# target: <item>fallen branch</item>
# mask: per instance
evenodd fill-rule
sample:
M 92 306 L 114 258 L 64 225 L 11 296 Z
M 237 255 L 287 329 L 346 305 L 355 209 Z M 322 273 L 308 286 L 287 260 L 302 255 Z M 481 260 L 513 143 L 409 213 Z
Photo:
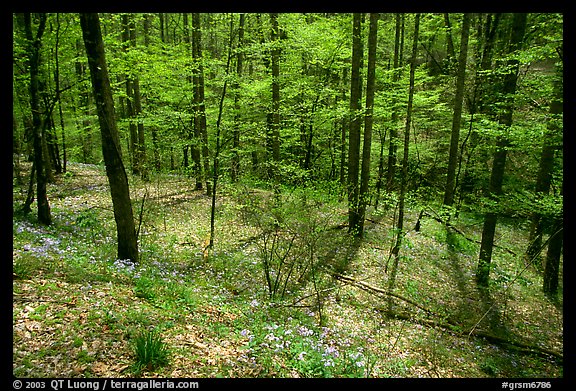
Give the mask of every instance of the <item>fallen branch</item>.
M 449 319 L 445 321 L 439 321 L 431 319 L 423 319 L 407 313 L 390 313 L 389 309 L 380 308 L 376 310 L 384 311 L 390 316 L 400 319 L 407 320 L 417 323 L 433 327 L 441 327 L 456 332 L 462 336 L 471 336 L 483 338 L 493 343 L 501 345 L 509 345 L 525 353 L 536 354 L 542 356 L 552 356 L 562 361 L 563 359 L 563 354 L 557 351 L 532 345 L 518 341 L 506 339 L 482 330 L 474 329 L 469 332 L 457 331 L 464 329 L 463 325 Z M 429 309 L 426 308 L 412 300 L 402 296 L 354 279 L 350 277 L 339 274 L 333 274 L 333 277 L 342 282 L 352 285 L 370 293 L 374 293 L 394 297 L 414 306 L 437 318 L 441 318 L 442 316 Z
M 439 217 L 424 210 L 424 214 L 429 217 L 441 223 L 447 227 L 451 229 L 462 236 L 465 239 L 469 241 L 473 242 L 477 244 L 481 244 L 481 241 L 469 237 L 463 232 L 448 221 L 446 221 Z M 507 248 L 502 247 L 495 244 L 493 246 L 501 249 L 507 252 L 512 255 L 516 256 L 517 254 L 513 251 Z
M 424 311 L 429 314 L 434 314 L 432 311 L 424 307 L 412 300 L 404 297 L 393 292 L 388 291 L 368 284 L 362 281 L 356 280 L 350 277 L 339 274 L 333 274 L 333 277 L 339 280 L 358 287 L 366 291 L 385 295 L 394 297 L 410 304 Z

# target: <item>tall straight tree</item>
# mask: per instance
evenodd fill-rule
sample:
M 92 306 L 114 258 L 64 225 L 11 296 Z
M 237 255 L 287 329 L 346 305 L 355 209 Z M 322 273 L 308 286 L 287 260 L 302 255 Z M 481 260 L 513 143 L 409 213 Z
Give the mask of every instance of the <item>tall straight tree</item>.
M 268 132 L 269 133 L 268 142 L 268 147 L 272 160 L 273 164 L 270 165 L 269 175 L 270 179 L 275 177 L 277 163 L 280 159 L 279 148 L 280 112 L 280 96 L 279 73 L 280 49 L 278 45 L 279 28 L 278 21 L 278 13 L 270 13 L 271 29 L 271 40 L 272 44 L 271 57 L 271 61 L 272 81 L 271 85 L 272 93 L 272 109 L 270 115 L 271 122 L 270 120 Z
M 209 153 L 205 107 L 204 80 L 204 75 L 202 53 L 202 41 L 200 21 L 200 13 L 192 13 L 192 54 L 196 68 L 193 79 L 194 81 L 194 93 L 195 111 L 194 116 L 195 134 L 201 140 L 202 168 L 203 174 L 201 175 L 206 181 L 206 191 L 209 196 L 212 191 L 211 187 Z
M 460 49 L 458 61 L 458 71 L 456 81 L 456 90 L 454 100 L 454 104 L 450 145 L 447 176 L 443 203 L 448 206 L 452 205 L 454 201 L 455 181 L 457 164 L 459 139 L 460 135 L 461 121 L 464 93 L 464 85 L 466 73 L 466 67 L 468 51 L 468 42 L 470 26 L 470 14 L 466 13 L 463 16 Z
M 420 14 L 418 12 L 415 16 L 413 41 L 410 65 L 409 91 L 404 134 L 404 142 L 402 168 L 402 174 L 400 186 L 398 213 L 398 218 L 396 226 L 397 234 L 395 244 L 390 255 L 394 257 L 393 265 L 391 273 L 388 279 L 388 290 L 391 294 L 394 289 L 396 276 L 398 269 L 399 258 L 399 253 L 404 233 L 403 230 L 404 208 L 408 170 L 409 138 L 412 116 L 413 96 L 415 73 L 417 55 L 420 18 Z M 387 306 L 390 313 L 393 307 L 392 295 L 389 295 Z M 389 265 L 386 262 L 385 271 L 386 273 Z
M 43 147 L 46 122 L 50 118 L 43 118 L 41 114 L 40 101 L 40 86 L 39 73 L 41 40 L 45 30 L 47 17 L 45 13 L 39 14 L 39 24 L 35 36 L 32 31 L 32 17 L 30 13 L 23 14 L 24 22 L 24 29 L 28 45 L 27 49 L 30 78 L 30 100 L 32 112 L 34 160 L 37 188 L 36 195 L 38 211 L 37 209 L 38 222 L 48 225 L 52 222 L 50 207 L 47 196 L 47 190 L 46 186 L 47 182 L 45 162 L 46 155 Z
M 555 154 L 557 150 L 561 148 L 561 143 L 558 142 L 558 136 L 561 132 L 561 117 L 563 110 L 563 96 L 562 67 L 558 66 L 556 70 L 556 74 L 553 81 L 553 96 L 549 106 L 549 120 L 547 124 L 547 129 L 543 138 L 543 143 L 540 156 L 538 173 L 535 186 L 535 191 L 538 196 L 544 196 L 548 194 L 551 186 Z M 543 217 L 540 212 L 536 211 L 530 217 L 531 223 L 529 237 L 529 244 L 525 256 L 525 264 L 534 263 L 539 269 L 541 262 L 534 262 L 539 256 L 542 243 L 543 225 Z
M 125 76 L 126 104 L 126 114 L 129 120 L 129 128 L 130 142 L 129 142 L 132 172 L 135 176 L 139 174 L 138 141 L 138 132 L 136 122 L 137 113 L 136 113 L 134 93 L 134 78 L 129 71 Z M 131 43 L 131 27 L 133 27 L 130 14 L 122 14 L 122 34 L 123 50 L 125 54 L 128 54 Z
M 188 167 L 188 149 L 190 149 L 190 154 L 192 158 L 193 173 L 195 177 L 195 189 L 199 190 L 203 189 L 202 176 L 201 145 L 201 141 L 200 130 L 198 126 L 197 116 L 196 89 L 198 74 L 197 69 L 186 79 L 192 84 L 193 92 L 193 101 L 192 110 L 194 114 L 191 128 L 189 128 L 189 135 L 190 144 L 184 146 L 184 167 Z M 185 46 L 190 49 L 195 63 L 195 51 L 190 34 L 188 19 L 188 13 L 183 13 L 183 27 Z
M 553 224 L 554 228 L 549 240 L 544 270 L 543 283 L 543 292 L 548 295 L 553 296 L 557 294 L 559 282 L 560 259 L 563 243 L 563 220 L 562 215 L 557 215 L 554 219 Z M 561 192 L 563 195 L 563 186 Z
M 510 143 L 506 133 L 511 126 L 514 107 L 514 98 L 516 90 L 519 66 L 519 61 L 512 56 L 506 63 L 507 73 L 503 74 L 502 88 L 503 110 L 499 115 L 498 122 L 503 128 L 502 134 L 498 136 L 496 143 L 496 150 L 493 156 L 492 170 L 488 190 L 488 196 L 494 199 L 501 195 L 508 147 Z M 485 214 L 478 265 L 476 275 L 477 283 L 481 286 L 488 286 L 493 246 L 498 214 L 494 211 L 490 211 Z M 514 13 L 513 17 L 510 41 L 507 54 L 512 55 L 521 48 L 527 24 L 527 13 Z
M 408 167 L 409 149 L 410 133 L 412 118 L 413 98 L 414 94 L 416 59 L 417 61 L 419 27 L 420 19 L 420 15 L 418 12 L 415 16 L 414 33 L 413 39 L 412 54 L 410 64 L 410 72 L 409 89 L 406 119 L 404 133 L 403 159 L 402 164 L 402 174 L 400 186 L 398 213 L 398 218 L 396 227 L 397 231 L 397 239 L 393 248 L 392 253 L 395 257 L 395 263 L 397 261 L 402 240 L 404 234 L 403 231 L 404 209 L 407 182 L 408 178 Z
M 371 143 L 373 122 L 373 112 L 375 89 L 375 79 L 376 57 L 379 13 L 370 13 L 370 22 L 368 40 L 368 56 L 367 73 L 366 92 L 364 138 L 362 154 L 361 179 L 359 198 L 359 220 L 358 235 L 363 236 L 365 215 L 368 199 L 368 190 L 370 179 Z
M 119 259 L 129 259 L 133 261 L 138 261 L 138 252 L 137 239 L 127 177 L 121 154 L 121 147 L 115 117 L 115 111 L 102 38 L 99 18 L 97 13 L 83 13 L 79 15 L 89 65 L 93 90 L 101 132 L 102 144 L 102 150 L 111 193 L 114 214 L 117 230 L 117 240 L 118 244 L 117 253 Z
M 231 180 L 235 183 L 238 179 L 240 168 L 240 158 L 239 154 L 240 144 L 240 85 L 239 81 L 243 70 L 243 53 L 242 49 L 244 38 L 244 34 L 245 14 L 241 13 L 239 17 L 238 40 L 238 44 L 236 56 L 236 73 L 233 86 L 234 94 L 234 119 L 233 140 L 231 166 Z
M 386 182 L 386 191 L 391 192 L 394 186 L 394 182 L 396 169 L 397 139 L 397 134 L 396 123 L 398 119 L 398 110 L 396 104 L 392 109 L 391 119 L 392 121 L 392 125 L 390 129 Z M 396 12 L 395 17 L 395 40 L 393 62 L 394 66 L 393 83 L 396 84 L 400 77 L 400 72 L 401 60 L 403 49 L 403 39 L 404 23 L 404 15 Z
M 360 235 L 359 226 L 360 219 L 358 206 L 359 196 L 358 180 L 360 155 L 361 113 L 361 102 L 362 86 L 361 73 L 363 52 L 362 37 L 362 13 L 353 13 L 353 19 L 352 42 L 352 57 L 350 97 L 349 116 L 350 114 L 348 160 L 348 207 L 349 231 L 355 235 Z

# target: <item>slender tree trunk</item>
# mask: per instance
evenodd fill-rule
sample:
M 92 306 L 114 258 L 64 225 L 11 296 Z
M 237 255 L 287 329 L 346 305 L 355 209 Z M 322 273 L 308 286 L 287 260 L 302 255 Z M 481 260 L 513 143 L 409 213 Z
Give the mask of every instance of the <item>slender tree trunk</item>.
M 28 54 L 30 77 L 30 96 L 32 113 L 33 131 L 34 162 L 36 171 L 37 193 L 36 197 L 38 209 L 38 221 L 43 224 L 49 225 L 52 221 L 49 202 L 48 202 L 46 186 L 47 182 L 45 160 L 47 156 L 44 152 L 43 143 L 46 118 L 43 120 L 40 111 L 39 80 L 39 72 L 41 40 L 46 26 L 46 14 L 40 14 L 40 22 L 35 36 L 33 36 L 32 29 L 31 13 L 24 13 L 24 25 L 26 37 L 28 44 Z
M 468 50 L 468 41 L 470 25 L 470 14 L 466 13 L 463 16 L 461 42 L 458 63 L 458 72 L 456 82 L 456 91 L 454 101 L 454 105 L 449 155 L 447 176 L 443 203 L 448 206 L 452 206 L 454 199 L 456 173 L 460 132 L 462 111 L 464 94 L 464 85 L 466 73 L 466 66 Z
M 398 119 L 398 110 L 396 105 L 393 106 L 391 115 L 392 125 L 390 129 L 388 155 L 386 181 L 386 191 L 391 192 L 394 186 L 394 182 L 396 170 L 397 141 L 397 133 L 396 126 Z M 396 15 L 394 57 L 393 60 L 394 64 L 393 83 L 395 89 L 400 76 L 400 57 L 402 52 L 403 46 L 400 41 L 401 36 L 403 36 L 404 26 L 402 22 L 401 16 L 398 12 Z
M 241 13 L 239 16 L 238 45 L 236 59 L 236 77 L 233 88 L 234 90 L 234 121 L 233 140 L 231 166 L 231 179 L 233 182 L 237 182 L 240 170 L 240 158 L 239 154 L 240 144 L 240 86 L 239 82 L 242 74 L 243 66 L 243 55 L 242 50 L 244 38 L 244 32 L 245 14 Z
M 362 90 L 361 73 L 363 52 L 361 31 L 362 29 L 362 14 L 354 12 L 353 19 L 351 84 L 350 95 L 350 114 L 348 162 L 348 207 L 349 231 L 357 236 L 360 235 L 359 226 L 360 219 L 358 205 L 359 192 L 358 183 L 360 152 L 361 114 L 361 96 Z
M 209 196 L 212 192 L 210 174 L 210 163 L 205 107 L 204 84 L 204 78 L 202 54 L 200 15 L 199 13 L 192 13 L 192 43 L 193 57 L 198 68 L 196 73 L 195 96 L 195 105 L 196 103 L 195 117 L 198 135 L 200 136 L 203 174 L 201 176 L 206 182 L 206 191 Z
M 543 285 L 543 293 L 553 296 L 557 294 L 558 288 L 559 271 L 560 261 L 563 243 L 563 221 L 562 216 L 557 216 L 554 220 L 553 226 L 555 227 L 549 239 L 548 248 L 544 270 Z
M 376 194 L 374 207 L 376 211 L 378 209 L 380 194 L 381 193 L 384 176 L 384 147 L 386 136 L 386 132 L 379 129 L 378 131 L 380 143 L 380 148 L 378 166 L 378 176 L 376 184 Z
M 161 162 L 158 141 L 158 129 L 154 124 L 150 128 L 151 133 L 152 143 L 153 166 L 155 171 L 158 172 L 161 170 Z M 144 45 L 146 48 L 146 50 L 149 54 L 150 35 L 152 15 L 146 14 L 143 21 L 143 31 Z
M 138 134 L 136 122 L 136 111 L 134 105 L 134 77 L 128 73 L 124 75 L 125 80 L 126 100 L 126 114 L 129 120 L 129 131 L 130 139 L 129 146 L 132 170 L 132 174 L 137 175 L 140 173 L 139 168 L 138 143 Z M 122 34 L 123 50 L 126 55 L 129 51 L 131 30 L 130 14 L 122 14 Z
M 371 151 L 371 147 L 373 120 L 373 112 L 375 89 L 375 78 L 376 56 L 378 28 L 379 13 L 370 13 L 370 23 L 368 41 L 368 56 L 367 73 L 366 96 L 366 105 L 363 148 L 362 153 L 361 180 L 359 198 L 359 223 L 358 232 L 360 236 L 363 236 L 365 215 L 369 197 L 368 192 L 370 177 Z
M 134 104 L 135 114 L 137 118 L 137 148 L 138 166 L 142 180 L 148 180 L 148 175 L 146 153 L 145 136 L 144 125 L 140 117 L 142 114 L 141 98 L 140 93 L 139 80 L 136 76 L 133 83 L 134 100 Z
M 227 59 L 224 82 L 220 99 L 218 115 L 216 125 L 216 145 L 213 162 L 213 182 L 211 198 L 211 211 L 209 248 L 213 249 L 214 245 L 215 225 L 216 196 L 219 174 L 219 157 L 221 146 L 221 122 L 227 86 L 232 54 L 233 30 L 233 18 L 231 15 L 230 19 L 229 42 Z
M 497 222 L 497 216 L 496 212 L 489 212 L 485 215 L 478 266 L 476 276 L 477 281 L 480 286 L 487 286 L 488 284 L 495 231 Z M 504 176 L 507 153 L 507 149 L 509 145 L 509 141 L 506 134 L 503 134 L 497 138 L 496 147 L 496 151 L 493 156 L 493 163 L 488 192 L 489 197 L 496 199 L 502 194 L 502 185 Z M 508 61 L 507 65 L 510 70 L 504 76 L 502 92 L 505 100 L 504 103 L 505 111 L 500 115 L 498 123 L 509 129 L 512 124 L 512 118 L 514 106 L 514 96 L 516 91 L 517 75 L 519 67 L 519 60 L 512 59 Z M 526 28 L 527 17 L 527 13 L 517 13 L 513 14 L 512 33 L 508 53 L 511 54 L 520 49 Z
M 539 169 L 535 187 L 535 191 L 538 196 L 542 196 L 548 194 L 551 186 L 555 151 L 561 147 L 554 141 L 561 130 L 560 123 L 561 125 L 560 117 L 563 111 L 563 97 L 562 70 L 559 66 L 554 82 L 554 96 L 549 106 L 550 119 L 548 123 L 546 134 L 544 135 L 539 164 Z M 543 218 L 542 214 L 538 212 L 534 212 L 530 218 L 531 224 L 529 238 L 529 245 L 526 251 L 525 258 L 526 263 L 533 261 L 533 258 L 540 259 L 538 252 L 542 244 L 543 224 Z M 541 267 L 541 262 L 532 262 L 539 268 Z
M 278 22 L 278 13 L 270 13 L 271 28 L 271 40 L 272 44 L 271 57 L 272 83 L 271 82 L 272 92 L 272 109 L 270 119 L 269 130 L 271 138 L 270 142 L 271 146 L 271 155 L 272 161 L 270 166 L 269 175 L 270 178 L 276 178 L 277 166 L 280 159 L 279 147 L 280 141 L 279 133 L 280 129 L 280 95 L 279 72 L 280 50 L 278 46 L 279 27 Z
M 410 71 L 409 90 L 406 120 L 404 132 L 404 142 L 402 168 L 402 176 L 400 186 L 398 213 L 398 218 L 396 227 L 397 233 L 397 238 L 392 253 L 397 261 L 404 233 L 403 230 L 405 197 L 408 177 L 408 167 L 410 132 L 411 126 L 414 89 L 414 83 L 417 53 L 420 18 L 420 13 L 415 14 L 414 34 L 413 39 L 412 54 L 410 66 Z
M 452 29 L 451 24 L 450 17 L 449 13 L 443 13 L 444 17 L 446 32 L 446 48 L 447 56 L 446 61 L 448 70 L 446 69 L 448 74 L 452 74 L 453 70 L 453 64 L 455 60 L 455 50 L 453 41 L 452 36 Z
M 90 71 L 94 97 L 97 109 L 102 139 L 102 150 L 110 188 L 115 220 L 117 229 L 118 251 L 118 258 L 138 261 L 138 250 L 137 239 L 127 177 L 122 159 L 120 142 L 115 118 L 114 105 L 107 67 L 98 14 L 94 13 L 81 13 L 80 20 Z
M 134 115 L 136 122 L 137 131 L 136 144 L 136 154 L 138 171 L 143 180 L 148 180 L 148 176 L 146 160 L 146 155 L 145 136 L 144 125 L 141 117 L 142 115 L 142 109 L 141 100 L 139 79 L 137 74 L 135 74 L 132 81 L 133 103 Z M 128 23 L 130 48 L 136 48 L 136 27 L 133 14 L 129 16 Z
M 420 18 L 420 13 L 415 14 L 414 31 L 410 69 L 409 91 L 404 138 L 403 158 L 402 167 L 402 174 L 400 186 L 398 213 L 398 218 L 396 226 L 397 235 L 395 244 L 391 252 L 390 256 L 394 258 L 391 272 L 388 278 L 388 290 L 391 294 L 395 287 L 395 282 L 398 269 L 399 259 L 399 253 L 404 233 L 403 230 L 404 208 L 405 197 L 408 168 L 409 138 L 411 123 L 413 99 L 414 81 L 416 64 L 418 41 Z M 389 312 L 393 312 L 393 303 L 392 296 L 388 295 L 387 308 Z M 388 270 L 388 263 L 386 263 L 385 272 Z
M 339 177 L 342 188 L 345 188 L 347 183 L 346 180 L 346 155 L 347 137 L 349 121 L 347 117 L 343 116 L 339 121 L 340 127 L 340 162 Z M 342 80 L 341 84 L 344 86 L 346 85 L 347 81 L 348 68 L 346 66 L 343 70 Z M 342 88 L 342 100 L 346 102 L 346 88 Z
M 56 13 L 56 25 L 57 23 L 56 31 L 55 54 L 55 88 L 57 95 L 57 101 L 58 105 L 60 122 L 62 138 L 62 142 L 63 162 L 61 169 L 65 174 L 67 167 L 67 157 L 65 137 L 65 130 L 63 114 L 61 98 L 60 89 L 60 79 L 59 56 L 60 24 L 59 13 Z
M 193 92 L 193 105 L 192 109 L 193 113 L 193 120 L 191 124 L 191 131 L 189 131 L 189 138 L 190 144 L 186 145 L 183 150 L 184 154 L 183 166 L 188 168 L 188 149 L 190 149 L 193 165 L 193 169 L 192 171 L 195 177 L 195 190 L 202 190 L 203 188 L 202 178 L 203 178 L 202 172 L 201 149 L 201 138 L 198 119 L 199 117 L 198 112 L 199 108 L 197 102 L 197 98 L 198 92 L 197 88 L 198 82 L 198 71 L 195 69 L 192 74 L 187 78 L 188 82 L 192 84 Z M 188 13 L 183 13 L 184 40 L 190 51 L 195 67 L 197 63 L 196 52 L 190 33 L 188 18 Z

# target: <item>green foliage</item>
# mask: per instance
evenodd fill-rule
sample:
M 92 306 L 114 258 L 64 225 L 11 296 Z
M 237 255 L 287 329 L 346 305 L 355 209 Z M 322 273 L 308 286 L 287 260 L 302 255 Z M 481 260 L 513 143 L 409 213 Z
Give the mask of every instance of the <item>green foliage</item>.
M 315 280 L 320 269 L 336 267 L 342 269 L 341 263 L 345 262 L 346 252 L 338 254 L 335 249 L 345 244 L 345 238 L 335 235 L 330 226 L 337 223 L 337 217 L 328 202 L 329 198 L 317 191 L 305 189 L 292 189 L 284 193 L 247 197 L 241 200 L 240 212 L 244 221 L 259 228 L 261 232 L 258 242 L 261 266 L 268 293 L 271 299 L 282 298 L 289 294 L 293 294 Z
M 133 338 L 132 344 L 135 357 L 134 371 L 140 374 L 143 370 L 152 371 L 160 367 L 168 364 L 169 350 L 164 342 L 160 333 L 155 330 L 144 330 L 137 333 Z

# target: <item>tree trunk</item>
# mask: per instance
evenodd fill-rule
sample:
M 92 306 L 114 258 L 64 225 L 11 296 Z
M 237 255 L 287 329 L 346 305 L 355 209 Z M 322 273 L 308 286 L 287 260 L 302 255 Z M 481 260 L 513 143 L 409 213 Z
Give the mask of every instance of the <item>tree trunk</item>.
M 551 296 L 556 296 L 558 289 L 558 283 L 560 259 L 563 243 L 563 221 L 562 216 L 557 216 L 554 222 L 555 228 L 549 240 L 548 248 L 544 270 L 543 287 L 543 292 Z
M 455 60 L 455 51 L 452 36 L 450 17 L 449 13 L 443 13 L 444 17 L 446 32 L 446 54 L 447 52 L 446 62 L 447 66 L 444 68 L 447 74 L 453 74 L 453 64 Z M 461 44 L 462 46 L 462 41 Z
M 560 117 L 563 111 L 563 98 L 562 69 L 557 67 L 557 74 L 554 80 L 554 96 L 549 106 L 550 119 L 548 123 L 546 134 L 544 135 L 539 164 L 539 169 L 535 187 L 535 191 L 538 196 L 547 195 L 551 186 L 555 151 L 561 147 L 554 140 L 562 130 L 560 126 L 561 121 Z M 531 224 L 529 238 L 529 245 L 526 251 L 525 258 L 526 263 L 531 262 L 540 268 L 542 262 L 534 262 L 533 258 L 539 259 L 539 250 L 542 244 L 543 222 L 543 218 L 542 214 L 538 212 L 534 212 L 530 218 Z
M 409 90 L 406 120 L 404 132 L 403 163 L 402 161 L 402 174 L 400 186 L 398 213 L 398 218 L 396 227 L 397 231 L 397 238 L 392 253 L 397 261 L 403 236 L 404 204 L 405 202 L 406 186 L 408 178 L 408 167 L 410 132 L 411 127 L 415 72 L 416 65 L 418 41 L 420 19 L 420 15 L 418 12 L 415 16 L 414 33 L 413 39 L 412 54 L 410 66 L 410 71 Z
M 110 188 L 117 231 L 118 249 L 118 258 L 138 261 L 138 248 L 132 208 L 127 177 L 121 155 L 121 147 L 115 119 L 114 106 L 108 73 L 98 14 L 94 13 L 81 13 L 80 20 L 90 71 L 94 97 L 97 109 L 102 139 L 102 150 Z
M 198 68 L 196 74 L 194 91 L 195 111 L 195 132 L 200 138 L 202 161 L 202 174 L 199 176 L 206 181 L 206 191 L 209 196 L 212 192 L 210 174 L 210 167 L 206 118 L 205 107 L 204 84 L 204 78 L 202 54 L 200 18 L 200 13 L 192 13 L 192 54 Z
M 190 149 L 190 153 L 193 161 L 193 168 L 192 172 L 195 177 L 195 190 L 203 190 L 202 176 L 201 145 L 201 139 L 200 130 L 198 124 L 198 112 L 197 97 L 198 73 L 195 69 L 192 74 L 187 78 L 188 82 L 192 84 L 193 90 L 193 105 L 192 109 L 193 113 L 193 120 L 191 124 L 192 130 L 188 133 L 190 143 L 183 148 L 184 155 L 183 166 L 188 168 L 188 149 Z M 196 51 L 190 33 L 188 18 L 188 13 L 183 13 L 184 40 L 186 45 L 188 46 L 193 59 L 194 64 L 196 64 Z
M 272 108 L 269 126 L 270 128 L 269 133 L 271 138 L 270 142 L 271 156 L 272 160 L 269 171 L 269 178 L 276 178 L 277 167 L 276 167 L 280 159 L 279 146 L 280 114 L 280 95 L 279 72 L 280 50 L 278 46 L 279 27 L 278 22 L 278 13 L 270 13 L 271 28 L 271 40 L 272 44 L 271 57 L 271 61 L 272 81 L 271 85 L 272 91 Z
M 231 178 L 232 182 L 237 182 L 240 170 L 240 158 L 239 154 L 240 144 L 240 95 L 239 82 L 242 74 L 243 62 L 243 55 L 242 50 L 244 38 L 244 30 L 245 14 L 241 13 L 239 16 L 238 43 L 236 59 L 236 79 L 233 87 L 234 91 L 234 119 L 233 140 L 231 166 Z
M 392 125 L 390 129 L 386 181 L 386 191 L 391 192 L 394 186 L 396 164 L 397 144 L 397 134 L 396 125 L 398 118 L 398 112 L 397 107 L 395 104 L 392 110 Z M 400 41 L 400 37 L 403 36 L 403 23 L 401 23 L 401 16 L 398 12 L 396 15 L 394 57 L 394 66 L 393 83 L 395 88 L 400 76 L 400 57 L 403 47 Z
M 496 212 L 488 212 L 485 217 L 483 228 L 479 259 L 476 277 L 477 281 L 480 286 L 487 286 L 489 278 L 491 258 L 493 246 L 495 230 L 497 221 L 497 216 Z M 496 151 L 493 157 L 493 163 L 488 192 L 488 196 L 495 199 L 502 194 L 502 185 L 504 176 L 507 152 L 509 141 L 505 133 L 498 137 L 496 144 Z M 509 129 L 512 124 L 512 117 L 514 106 L 514 96 L 516 91 L 517 77 L 519 66 L 519 62 L 515 58 L 508 61 L 507 66 L 510 70 L 504 77 L 502 91 L 505 101 L 503 102 L 505 108 L 499 117 L 498 123 Z M 527 13 L 515 13 L 513 16 L 512 31 L 508 53 L 511 54 L 520 49 L 526 28 L 527 17 Z
M 353 19 L 351 84 L 350 95 L 350 114 L 348 162 L 348 185 L 349 231 L 355 235 L 359 235 L 359 217 L 358 202 L 359 194 L 358 183 L 360 151 L 361 115 L 361 97 L 362 89 L 361 74 L 363 50 L 361 33 L 362 27 L 362 14 L 354 12 Z
M 131 160 L 132 174 L 137 175 L 139 174 L 138 141 L 138 136 L 136 122 L 136 112 L 134 104 L 134 88 L 133 84 L 134 80 L 133 76 L 128 73 L 124 75 L 125 80 L 126 100 L 126 114 L 129 121 L 129 130 L 130 140 L 129 147 Z M 131 26 L 130 15 L 128 14 L 122 14 L 122 40 L 124 53 L 128 53 L 130 45 Z
M 339 177 L 339 181 L 342 187 L 345 188 L 347 183 L 346 172 L 346 146 L 347 138 L 346 136 L 348 132 L 349 120 L 344 116 L 342 116 L 339 121 L 340 129 L 340 162 Z M 343 70 L 342 80 L 341 84 L 345 87 L 347 80 L 348 69 L 346 66 Z M 346 101 L 346 88 L 342 87 L 342 100 Z
M 47 182 L 45 162 L 46 155 L 44 153 L 43 143 L 46 118 L 43 119 L 40 112 L 39 79 L 40 49 L 41 41 L 46 25 L 46 14 L 40 14 L 40 23 L 34 38 L 32 28 L 31 13 L 24 13 L 24 24 L 25 32 L 28 43 L 28 54 L 30 77 L 30 96 L 32 113 L 33 131 L 34 162 L 36 171 L 37 193 L 36 197 L 38 209 L 38 221 L 43 224 L 49 225 L 52 221 L 46 186 Z
M 447 176 L 443 204 L 449 206 L 453 204 L 454 198 L 456 171 L 457 166 L 458 150 L 464 92 L 464 86 L 466 71 L 466 66 L 468 50 L 468 41 L 470 25 L 470 14 L 466 13 L 463 16 L 461 42 L 458 63 L 458 71 L 456 83 L 456 90 L 455 94 L 451 136 Z
M 359 218 L 358 235 L 363 236 L 365 214 L 369 196 L 368 191 L 370 179 L 371 146 L 373 119 L 373 112 L 375 89 L 375 77 L 376 55 L 379 13 L 370 13 L 370 23 L 368 41 L 368 57 L 367 72 L 366 95 L 366 105 L 364 135 L 363 149 L 362 154 L 361 179 L 359 198 Z

